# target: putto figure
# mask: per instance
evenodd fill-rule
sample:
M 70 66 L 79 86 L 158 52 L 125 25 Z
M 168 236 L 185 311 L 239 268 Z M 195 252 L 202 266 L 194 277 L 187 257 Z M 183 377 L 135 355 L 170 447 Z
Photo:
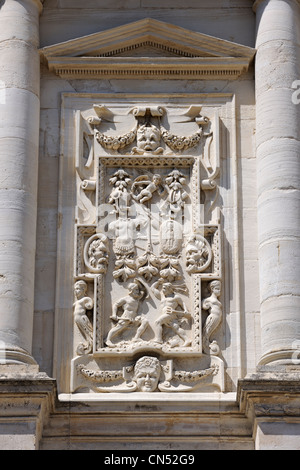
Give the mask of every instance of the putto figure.
M 154 321 L 155 333 L 155 341 L 159 343 L 163 343 L 163 332 L 164 328 L 168 328 L 174 331 L 183 341 L 183 347 L 189 346 L 192 341 L 188 338 L 187 331 L 182 326 L 182 319 L 191 317 L 185 304 L 176 291 L 181 290 L 185 290 L 185 286 L 175 286 L 169 282 L 163 282 L 160 280 L 153 284 L 155 294 L 158 295 L 159 291 L 157 287 L 161 286 L 161 315 Z
M 112 327 L 108 334 L 106 341 L 107 346 L 112 347 L 117 346 L 112 341 L 113 338 L 121 333 L 125 330 L 131 327 L 137 327 L 136 333 L 132 341 L 136 341 L 140 339 L 141 336 L 147 328 L 149 323 L 147 319 L 142 316 L 138 315 L 138 311 L 140 303 L 147 295 L 146 288 L 138 281 L 131 282 L 128 287 L 128 294 L 117 301 L 113 305 L 111 320 L 117 324 Z M 122 312 L 121 316 L 117 316 L 120 309 Z
M 93 309 L 93 300 L 87 296 L 87 285 L 85 281 L 80 280 L 75 283 L 74 287 L 74 291 L 76 299 L 73 305 L 74 309 L 74 320 L 77 326 L 85 341 L 79 344 L 76 351 L 78 355 L 88 354 L 92 351 L 93 339 L 93 328 L 91 323 L 86 313 L 87 311 Z
M 132 149 L 132 153 L 141 155 L 148 154 L 152 154 L 157 155 L 163 153 L 163 149 L 164 148 L 160 147 L 161 135 L 160 130 L 155 126 L 149 123 L 140 126 L 137 131 L 137 146 Z
M 209 287 L 211 295 L 205 299 L 202 303 L 202 308 L 209 311 L 209 314 L 205 322 L 203 329 L 203 342 L 204 352 L 211 354 L 217 355 L 219 353 L 220 349 L 216 341 L 210 342 L 211 336 L 216 329 L 220 325 L 222 318 L 222 305 L 219 298 L 221 291 L 221 283 L 218 279 L 210 283 Z
M 164 190 L 162 181 L 162 177 L 158 174 L 154 174 L 151 180 L 147 175 L 142 175 L 136 178 L 132 186 L 133 195 L 133 199 L 143 204 L 151 199 L 154 193 L 157 191 L 161 194 Z M 133 194 L 136 190 L 139 194 Z

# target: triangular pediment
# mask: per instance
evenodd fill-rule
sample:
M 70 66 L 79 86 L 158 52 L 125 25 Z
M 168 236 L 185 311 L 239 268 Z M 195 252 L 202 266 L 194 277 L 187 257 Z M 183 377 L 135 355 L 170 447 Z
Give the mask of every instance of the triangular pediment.
M 148 18 L 142 20 L 47 47 L 40 50 L 41 57 L 48 63 L 49 69 L 65 77 L 75 75 L 79 78 L 85 75 L 92 76 L 130 76 L 155 78 L 159 75 L 163 78 L 193 78 L 188 75 L 218 74 L 222 75 L 221 68 L 225 74 L 233 75 L 240 74 L 247 69 L 255 53 L 254 49 L 207 35 L 185 29 L 177 26 Z

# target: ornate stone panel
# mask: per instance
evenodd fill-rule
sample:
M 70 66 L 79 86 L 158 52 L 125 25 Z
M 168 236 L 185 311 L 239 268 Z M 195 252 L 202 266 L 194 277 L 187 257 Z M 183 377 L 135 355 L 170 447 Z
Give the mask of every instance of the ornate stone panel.
M 194 392 L 224 390 L 224 361 L 219 333 L 225 321 L 222 291 L 224 281 L 222 271 L 222 227 L 220 222 L 219 191 L 220 161 L 220 110 L 227 98 L 220 96 L 221 104 L 216 104 L 215 98 L 202 95 L 202 101 L 192 96 L 135 96 L 114 98 L 105 96 L 65 95 L 63 103 L 63 124 L 61 173 L 62 177 L 61 204 L 61 230 L 59 238 L 57 332 L 57 365 L 65 369 L 61 383 L 62 391 L 74 393 L 133 392 Z M 63 289 L 60 282 L 62 277 L 67 280 Z M 63 344 L 63 335 L 69 342 Z

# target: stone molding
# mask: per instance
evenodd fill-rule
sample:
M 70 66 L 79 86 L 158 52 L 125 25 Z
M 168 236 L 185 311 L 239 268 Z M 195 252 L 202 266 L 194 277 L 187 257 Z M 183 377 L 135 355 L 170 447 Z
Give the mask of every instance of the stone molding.
M 253 419 L 261 417 L 278 417 L 291 416 L 300 418 L 300 400 L 299 377 L 299 373 L 296 369 L 292 372 L 285 371 L 259 372 L 243 379 L 239 380 L 237 391 L 237 400 L 240 406 L 240 410 Z
M 39 372 L 38 365 L 13 365 L 0 365 L 0 435 L 1 433 L 0 446 L 0 450 L 38 450 L 43 431 L 50 415 L 55 408 L 55 404 L 57 397 L 56 381 L 50 378 L 44 373 Z
M 9 366 L 1 365 L 0 370 L 0 400 L 1 418 L 0 422 L 1 450 L 19 450 L 114 449 L 123 450 L 130 444 L 131 448 L 166 450 L 172 444 L 181 451 L 188 445 L 190 450 L 211 449 L 253 450 L 259 447 L 257 429 L 264 425 L 282 425 L 288 423 L 298 427 L 300 419 L 300 406 L 299 373 L 296 368 L 292 370 L 272 371 L 263 370 L 238 381 L 237 393 L 222 394 L 203 394 L 200 399 L 199 394 L 191 394 L 188 402 L 181 401 L 181 395 L 140 393 L 139 398 L 128 395 L 120 401 L 120 394 L 104 397 L 99 403 L 93 396 L 89 398 L 65 394 L 57 396 L 56 380 L 39 371 L 37 366 Z M 177 425 L 178 416 L 185 425 L 179 432 Z M 166 433 L 166 421 L 169 425 Z
M 256 450 L 294 450 L 299 449 L 300 405 L 299 371 L 297 367 L 288 367 L 280 369 L 270 368 L 265 367 L 256 373 L 239 381 L 237 389 L 237 401 L 239 405 L 240 412 L 252 422 L 253 438 Z
M 149 18 L 104 31 L 40 49 L 41 60 L 48 65 L 49 69 L 64 79 L 102 78 L 113 78 L 188 79 L 201 78 L 233 80 L 247 71 L 255 53 L 254 49 L 189 30 Z

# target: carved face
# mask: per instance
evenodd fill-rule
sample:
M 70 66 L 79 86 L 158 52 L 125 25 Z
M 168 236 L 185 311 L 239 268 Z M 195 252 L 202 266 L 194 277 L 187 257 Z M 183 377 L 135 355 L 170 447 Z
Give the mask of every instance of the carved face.
M 98 267 L 100 263 L 101 265 L 107 263 L 107 249 L 106 240 L 102 238 L 103 239 L 98 239 L 94 240 L 91 244 L 89 248 L 89 253 L 91 265 L 94 267 Z
M 142 126 L 138 129 L 137 134 L 137 147 L 140 149 L 146 151 L 144 152 L 149 152 L 153 151 L 157 149 L 160 143 L 160 133 L 158 129 L 156 127 L 152 126 L 150 127 Z
M 174 291 L 173 287 L 171 283 L 164 283 L 162 287 L 162 290 L 163 294 L 167 296 L 173 294 L 174 292 Z
M 208 257 L 208 254 L 206 246 L 203 243 L 198 245 L 198 247 L 190 243 L 187 247 L 186 258 L 188 263 L 197 263 L 201 266 L 205 263 Z
M 78 297 L 78 299 L 84 296 L 87 290 L 87 286 L 85 282 L 83 281 L 79 281 L 75 283 L 74 288 L 74 292 L 77 299 Z
M 158 186 L 162 183 L 162 179 L 160 175 L 156 174 L 153 177 L 153 183 L 157 186 Z
M 158 358 L 145 356 L 138 360 L 135 366 L 134 373 L 134 379 L 137 384 L 137 390 L 144 392 L 152 392 L 156 390 L 160 376 L 161 368 Z
M 129 292 L 131 296 L 135 299 L 140 299 L 143 295 L 143 291 L 142 293 L 138 285 L 134 283 L 131 283 L 128 287 Z
M 221 292 L 221 283 L 219 281 L 215 281 L 210 284 L 210 288 L 211 292 L 215 294 L 217 296 L 219 296 Z

